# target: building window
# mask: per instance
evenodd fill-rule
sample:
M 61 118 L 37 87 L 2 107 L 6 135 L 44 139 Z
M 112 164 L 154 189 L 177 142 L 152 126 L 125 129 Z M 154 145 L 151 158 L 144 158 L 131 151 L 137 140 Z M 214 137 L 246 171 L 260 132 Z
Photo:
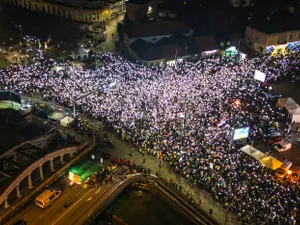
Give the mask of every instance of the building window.
M 99 16 L 99 13 L 97 13 L 97 18 L 98 22 L 100 18 Z
M 294 39 L 293 38 L 293 33 L 291 33 L 289 39 L 290 40 Z

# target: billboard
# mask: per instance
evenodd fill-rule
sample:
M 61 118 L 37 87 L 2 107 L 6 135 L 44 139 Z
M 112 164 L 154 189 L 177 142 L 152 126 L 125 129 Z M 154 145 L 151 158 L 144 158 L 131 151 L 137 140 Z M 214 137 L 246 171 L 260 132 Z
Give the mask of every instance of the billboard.
M 266 76 L 266 74 L 257 70 L 255 70 L 254 79 L 259 80 L 257 81 L 265 82 Z
M 245 127 L 243 128 L 238 128 L 234 129 L 233 141 L 234 140 L 236 140 L 248 138 L 249 135 L 250 127 Z

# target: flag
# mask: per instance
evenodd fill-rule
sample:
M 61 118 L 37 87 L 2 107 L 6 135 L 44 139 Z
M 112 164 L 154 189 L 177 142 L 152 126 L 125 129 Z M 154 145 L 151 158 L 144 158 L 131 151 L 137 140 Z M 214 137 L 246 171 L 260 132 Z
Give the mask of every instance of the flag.
M 185 118 L 185 113 L 184 112 L 180 112 L 179 114 L 178 112 L 178 117 L 181 118 Z

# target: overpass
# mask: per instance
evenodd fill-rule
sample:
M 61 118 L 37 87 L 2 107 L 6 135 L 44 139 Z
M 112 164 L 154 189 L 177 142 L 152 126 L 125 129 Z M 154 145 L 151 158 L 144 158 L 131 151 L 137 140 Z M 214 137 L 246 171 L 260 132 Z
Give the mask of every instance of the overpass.
M 5 190 L 5 193 L 1 194 L 1 201 L 6 203 L 7 199 L 7 195 L 9 195 L 13 189 L 17 189 L 17 184 L 23 177 L 26 181 L 26 177 L 29 177 L 30 171 L 34 168 L 40 168 L 38 163 L 45 163 L 48 161 L 54 160 L 56 158 L 62 159 L 62 156 L 69 155 L 74 157 L 67 162 L 62 162 L 63 164 L 59 169 L 54 172 L 51 176 L 44 180 L 39 184 L 30 192 L 22 197 L 16 202 L 7 208 L 5 212 L 0 215 L 0 224 L 7 222 L 11 218 L 16 218 L 18 212 L 23 209 L 27 209 L 30 202 L 34 200 L 38 193 L 44 190 L 47 186 L 52 184 L 57 181 L 61 174 L 67 170 L 70 166 L 79 160 L 83 157 L 88 153 L 93 150 L 94 144 L 89 146 L 85 144 L 78 147 L 70 147 L 61 149 L 55 152 L 51 152 L 44 157 L 40 159 L 33 165 L 31 165 L 31 169 L 29 169 L 25 171 L 19 176 L 11 183 L 10 187 Z M 27 180 L 30 181 L 30 178 Z M 35 216 L 37 215 L 35 212 Z
M 0 172 L 4 175 L 10 177 L 8 186 L 3 186 L 4 189 L 1 190 L 0 201 L 0 205 L 4 203 L 4 207 L 7 208 L 9 207 L 8 196 L 15 190 L 19 199 L 22 197 L 20 187 L 20 183 L 25 179 L 27 179 L 29 189 L 33 189 L 32 176 L 32 172 L 37 169 L 39 169 L 40 180 L 44 180 L 44 171 L 43 166 L 46 162 L 50 162 L 50 166 L 51 172 L 55 171 L 54 163 L 54 159 L 59 157 L 61 164 L 64 164 L 64 156 L 69 155 L 71 159 L 75 154 L 77 154 L 79 150 L 79 146 L 73 147 L 69 147 L 57 150 L 53 152 L 41 154 L 39 158 L 34 158 L 30 155 L 21 151 L 23 148 L 28 146 L 33 148 L 38 151 L 44 151 L 37 147 L 27 142 L 13 149 L 15 151 L 9 151 L 1 156 L 1 157 L 8 161 L 10 163 L 22 170 L 18 175 L 14 178 L 4 172 Z M 15 157 L 15 155 L 21 152 L 24 156 L 32 159 L 32 163 L 26 167 L 24 166 L 16 160 L 16 161 L 11 160 L 8 158 L 9 154 L 13 154 L 13 152 Z
M 190 202 L 188 202 L 179 195 L 166 184 L 168 183 L 163 181 L 157 177 L 153 175 L 146 176 L 145 174 L 135 174 L 123 181 L 118 184 L 116 188 L 111 188 L 109 192 L 105 201 L 99 201 L 92 206 L 88 208 L 86 208 L 86 212 L 82 213 L 81 215 L 74 224 L 86 225 L 90 224 L 113 202 L 124 190 L 126 188 L 136 182 L 142 180 L 151 180 L 155 183 L 154 188 L 160 192 L 168 201 L 170 203 L 180 212 L 184 215 L 195 224 L 200 225 L 217 225 L 219 224 L 205 213 L 200 210 L 193 207 Z M 86 215 L 87 210 L 89 213 Z
M 99 187 L 95 187 L 90 189 L 84 189 L 78 184 L 71 188 L 67 186 L 67 181 L 55 187 L 62 190 L 62 194 L 57 200 L 52 203 L 51 207 L 45 209 L 41 209 L 33 204 L 24 208 L 23 212 L 14 215 L 13 219 L 9 220 L 6 224 L 10 225 L 20 218 L 24 219 L 29 224 L 40 224 L 63 225 L 67 224 L 80 225 L 87 225 L 92 223 L 96 217 L 124 191 L 124 189 L 136 182 L 142 180 L 149 180 L 154 183 L 155 188 L 163 189 L 168 195 L 172 195 L 174 199 L 170 201 L 170 197 L 167 198 L 172 205 L 176 204 L 178 207 L 177 209 L 197 225 L 219 225 L 210 218 L 205 218 L 205 213 L 201 214 L 198 209 L 193 211 L 188 208 L 187 205 L 191 206 L 189 202 L 183 202 L 178 195 L 174 195 L 174 193 L 169 192 L 165 183 L 160 181 L 156 176 L 147 176 L 144 174 L 138 174 L 132 175 L 123 179 L 124 176 L 119 175 L 116 171 L 114 175 L 115 178 L 113 182 L 109 182 Z M 166 193 L 160 192 L 164 195 Z

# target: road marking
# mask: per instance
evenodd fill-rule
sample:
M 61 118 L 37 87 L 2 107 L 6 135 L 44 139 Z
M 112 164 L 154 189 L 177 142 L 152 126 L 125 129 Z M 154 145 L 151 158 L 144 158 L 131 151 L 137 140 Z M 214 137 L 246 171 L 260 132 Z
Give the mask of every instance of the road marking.
M 82 189 L 82 190 L 78 192 L 75 196 L 77 197 L 84 189 Z
M 85 201 L 87 202 L 93 199 L 91 198 L 93 197 L 90 197 Z
M 127 225 L 127 223 L 126 223 L 121 219 L 115 215 L 113 215 L 113 218 L 120 222 L 122 224 Z
M 101 191 L 102 187 L 100 187 L 95 193 L 95 195 Z
M 83 196 L 74 204 L 62 215 L 53 223 L 51 224 L 54 225 L 55 224 L 65 215 L 76 205 L 88 194 L 89 194 L 90 190 L 91 191 L 93 190 L 91 189 Z

